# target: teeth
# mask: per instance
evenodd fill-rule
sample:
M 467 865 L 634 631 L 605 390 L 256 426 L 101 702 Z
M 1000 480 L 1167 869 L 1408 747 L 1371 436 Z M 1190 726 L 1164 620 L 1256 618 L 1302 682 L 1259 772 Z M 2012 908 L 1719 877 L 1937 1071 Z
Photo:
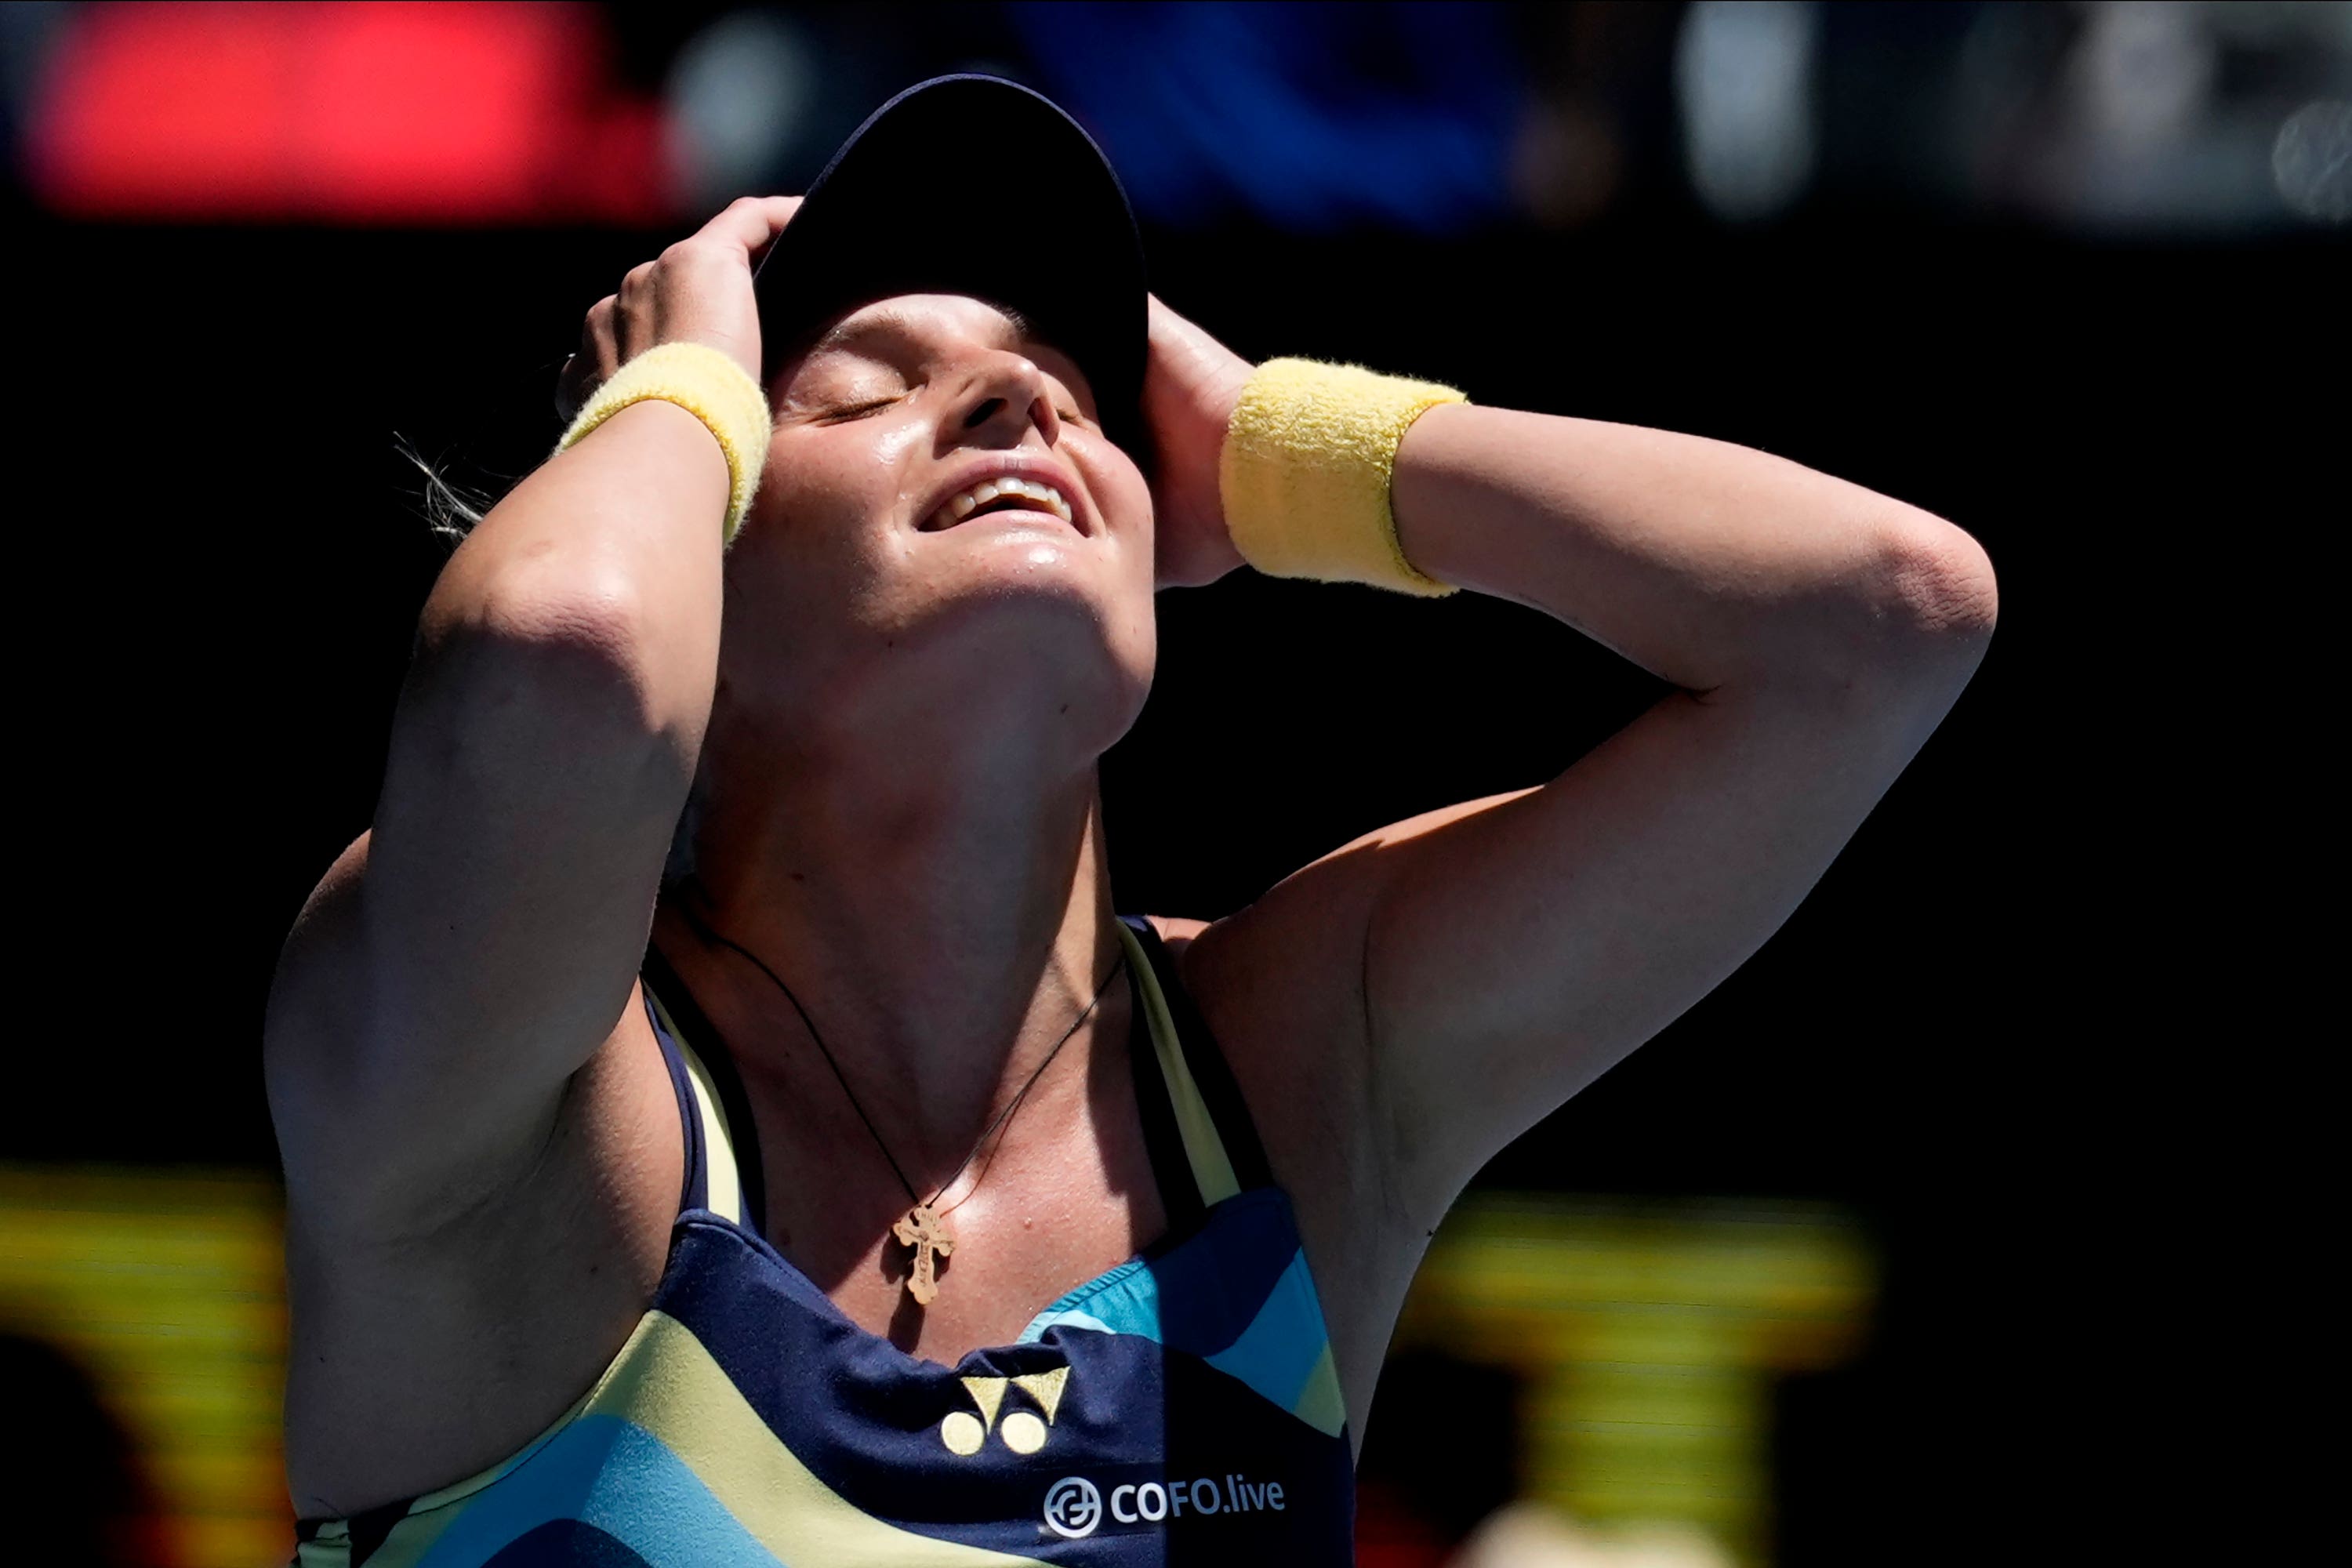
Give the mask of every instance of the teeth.
M 1013 476 L 1004 476 L 988 480 L 950 498 L 931 519 L 931 527 L 943 528 L 964 520 L 981 506 L 1005 496 L 1014 496 L 1037 502 L 1066 523 L 1075 525 L 1074 511 L 1062 493 L 1051 485 Z

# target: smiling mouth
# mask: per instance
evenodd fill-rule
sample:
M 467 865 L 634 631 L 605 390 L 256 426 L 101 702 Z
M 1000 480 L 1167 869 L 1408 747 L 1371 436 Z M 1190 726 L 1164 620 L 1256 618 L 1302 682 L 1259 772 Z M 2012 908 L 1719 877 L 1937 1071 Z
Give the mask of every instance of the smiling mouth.
M 1011 512 L 1044 513 L 1075 529 L 1075 514 L 1068 501 L 1055 487 L 1039 481 L 1007 476 L 990 479 L 949 498 L 923 525 L 926 531 L 944 530 L 978 517 Z

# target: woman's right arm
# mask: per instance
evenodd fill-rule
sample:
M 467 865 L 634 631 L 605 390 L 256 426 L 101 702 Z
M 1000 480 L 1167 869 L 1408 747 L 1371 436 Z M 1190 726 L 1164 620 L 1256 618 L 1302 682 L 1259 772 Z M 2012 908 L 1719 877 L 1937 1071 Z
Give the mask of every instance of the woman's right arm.
M 719 443 L 696 416 L 674 404 L 648 400 L 626 407 L 519 484 L 460 544 L 429 595 L 393 725 L 389 761 L 373 826 L 331 868 L 289 935 L 271 996 L 264 1040 L 269 1094 L 291 1188 L 311 1216 L 426 1228 L 526 1172 L 551 1125 L 567 1081 L 616 1033 L 640 963 L 666 851 L 691 781 L 711 700 L 719 637 L 721 535 L 730 479 Z M 597 305 L 566 385 L 573 401 L 635 353 L 662 342 L 699 341 L 760 367 L 750 258 L 782 227 L 796 203 L 740 201 Z

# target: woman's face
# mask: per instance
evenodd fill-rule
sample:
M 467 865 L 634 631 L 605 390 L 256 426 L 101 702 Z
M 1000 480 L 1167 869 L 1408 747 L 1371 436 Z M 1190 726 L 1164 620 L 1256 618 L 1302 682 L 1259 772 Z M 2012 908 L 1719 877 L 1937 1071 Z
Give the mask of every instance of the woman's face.
M 1156 651 L 1151 502 L 1137 463 L 1101 433 L 1090 390 L 1076 365 L 999 309 L 968 296 L 924 293 L 881 300 L 845 315 L 782 371 L 770 388 L 776 420 L 760 491 L 727 561 L 720 679 L 724 710 L 791 728 L 796 745 L 951 744 L 942 730 L 989 724 L 995 733 L 1097 755 L 1130 726 L 1150 686 Z

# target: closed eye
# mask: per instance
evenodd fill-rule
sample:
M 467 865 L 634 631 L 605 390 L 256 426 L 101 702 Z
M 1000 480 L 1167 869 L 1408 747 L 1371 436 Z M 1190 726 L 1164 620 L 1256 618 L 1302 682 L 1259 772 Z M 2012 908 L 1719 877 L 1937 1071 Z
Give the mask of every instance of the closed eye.
M 825 417 L 832 420 L 845 420 L 858 417 L 891 405 L 899 400 L 896 397 L 885 397 L 855 405 L 830 412 Z

